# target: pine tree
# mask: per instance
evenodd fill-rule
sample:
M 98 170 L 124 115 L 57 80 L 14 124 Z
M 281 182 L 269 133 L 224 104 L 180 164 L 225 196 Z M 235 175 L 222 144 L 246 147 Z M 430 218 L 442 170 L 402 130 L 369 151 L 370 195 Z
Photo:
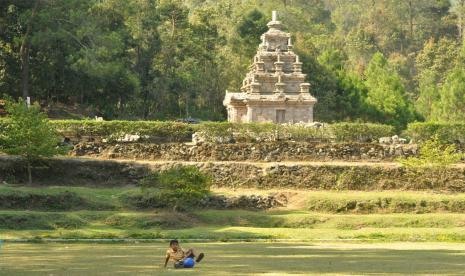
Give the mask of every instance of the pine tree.
M 415 116 L 411 105 L 406 96 L 405 89 L 397 72 L 394 71 L 389 65 L 385 57 L 380 53 L 376 53 L 373 57 L 366 71 L 366 79 L 365 83 L 368 89 L 367 99 L 367 103 L 375 108 L 382 114 L 383 118 L 380 119 L 399 128 L 403 127 L 409 122 L 413 120 Z
M 465 71 L 462 66 L 458 66 L 449 73 L 443 86 L 440 92 L 440 98 L 435 115 L 435 119 L 446 121 L 450 121 L 454 122 L 459 121 L 465 121 Z
M 433 119 L 433 112 L 435 112 L 435 107 L 440 99 L 438 84 L 438 77 L 436 73 L 432 70 L 425 70 L 420 77 L 419 82 L 419 96 L 415 104 L 416 110 L 427 120 Z

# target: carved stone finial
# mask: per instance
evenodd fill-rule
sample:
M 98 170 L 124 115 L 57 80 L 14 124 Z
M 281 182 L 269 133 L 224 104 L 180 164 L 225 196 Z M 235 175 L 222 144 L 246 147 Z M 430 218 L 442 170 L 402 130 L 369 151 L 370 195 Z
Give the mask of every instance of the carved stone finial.
M 277 21 L 277 11 L 272 11 L 272 21 Z

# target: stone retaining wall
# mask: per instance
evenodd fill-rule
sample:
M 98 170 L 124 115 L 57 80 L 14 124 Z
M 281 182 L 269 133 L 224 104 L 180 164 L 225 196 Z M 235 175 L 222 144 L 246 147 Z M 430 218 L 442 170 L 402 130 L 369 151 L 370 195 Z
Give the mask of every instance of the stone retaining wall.
M 270 142 L 268 143 L 213 144 L 203 144 L 197 145 L 185 143 L 157 144 L 129 143 L 114 144 L 94 143 L 85 143 L 77 144 L 71 152 L 72 156 L 86 156 L 116 159 L 158 160 L 187 161 L 263 161 L 267 162 L 278 161 L 331 161 L 335 160 L 354 161 L 391 161 L 399 157 L 405 157 L 417 154 L 417 145 L 392 145 L 348 143 L 337 144 L 278 142 Z
M 410 169 L 394 166 L 370 166 L 300 165 L 235 163 L 231 162 L 215 163 L 209 162 L 207 163 L 193 163 L 189 164 L 197 166 L 204 172 L 211 175 L 215 186 L 231 188 L 260 188 L 264 189 L 277 188 L 309 189 L 322 190 L 388 190 L 392 189 L 421 190 L 465 191 L 465 167 L 455 167 L 444 169 Z M 143 163 L 71 159 L 55 159 L 49 161 L 40 168 L 34 170 L 34 178 L 37 183 L 47 185 L 62 185 L 99 186 L 103 187 L 133 185 L 151 171 L 162 171 L 177 165 L 187 165 L 183 162 Z M 0 164 L 0 181 L 15 183 L 24 181 L 26 174 L 23 164 L 15 159 L 1 159 Z
M 44 160 L 39 163 L 34 163 L 32 173 L 34 183 L 45 185 L 70 186 L 92 186 L 105 187 L 131 185 L 135 185 L 143 176 L 148 174 L 149 170 L 147 167 L 141 165 L 128 163 L 122 163 L 114 161 L 107 161 L 78 159 L 64 158 L 62 159 L 54 159 Z M 15 183 L 27 183 L 27 178 L 26 166 L 24 162 L 17 158 L 0 156 L 0 182 Z

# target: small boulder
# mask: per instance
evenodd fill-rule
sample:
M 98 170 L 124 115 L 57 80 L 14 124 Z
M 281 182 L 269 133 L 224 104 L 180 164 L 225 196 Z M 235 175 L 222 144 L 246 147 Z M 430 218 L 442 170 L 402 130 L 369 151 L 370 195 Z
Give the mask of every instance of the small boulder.
M 379 139 L 379 143 L 382 144 L 392 144 L 393 140 L 392 137 L 382 137 L 380 138 Z

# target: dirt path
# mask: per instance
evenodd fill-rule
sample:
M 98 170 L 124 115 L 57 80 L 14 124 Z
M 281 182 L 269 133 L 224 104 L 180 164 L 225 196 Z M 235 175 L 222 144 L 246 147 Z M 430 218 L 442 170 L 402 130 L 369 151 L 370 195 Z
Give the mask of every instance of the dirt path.
M 390 168 L 401 167 L 397 162 L 386 162 L 364 161 L 325 161 L 327 162 L 319 161 L 292 161 L 270 162 L 239 161 L 172 161 L 160 160 L 154 161 L 150 160 L 120 159 L 106 159 L 100 158 L 78 157 L 63 157 L 66 159 L 70 159 L 86 161 L 107 161 L 127 163 L 146 164 L 148 165 L 153 164 L 167 164 L 180 163 L 188 165 L 205 164 L 209 163 L 214 164 L 236 164 L 241 165 L 243 164 L 252 165 L 263 168 L 267 168 L 280 165 L 283 166 L 330 166 L 353 167 L 365 166 L 374 167 L 392 167 Z M 465 168 L 465 163 L 460 163 L 452 166 L 459 168 Z

